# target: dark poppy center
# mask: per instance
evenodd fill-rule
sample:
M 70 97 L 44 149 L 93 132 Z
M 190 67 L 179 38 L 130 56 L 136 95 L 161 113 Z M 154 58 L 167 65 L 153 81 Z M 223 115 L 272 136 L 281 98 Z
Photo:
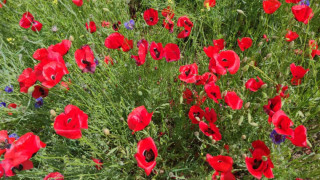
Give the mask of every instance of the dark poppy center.
M 200 119 L 200 112 L 194 112 L 193 115 L 195 117 L 199 117 Z
M 161 57 L 160 56 L 160 53 L 157 48 L 154 48 L 154 51 L 157 58 Z
M 215 92 L 211 92 L 210 94 L 214 96 L 216 99 L 216 95 L 217 96 Z
M 145 160 L 146 162 L 150 162 L 155 160 L 155 155 L 152 149 L 148 150 L 145 150 L 143 154 L 145 156 Z
M 215 132 L 210 128 L 209 128 L 205 131 L 209 134 L 215 134 Z M 219 160 L 218 163 L 220 161 L 221 162 L 223 161 Z
M 149 19 L 152 23 L 154 19 L 153 18 L 153 17 L 150 17 Z
M 68 118 L 67 121 L 67 123 L 71 123 L 70 122 L 72 119 L 73 118 Z
M 46 95 L 45 94 L 44 88 L 40 87 L 39 90 L 42 96 Z
M 188 76 L 189 76 L 189 75 L 191 71 L 191 69 L 187 69 L 189 70 L 185 71 L 185 75 Z
M 222 59 L 223 62 L 227 62 L 229 60 L 225 59 Z
M 275 106 L 275 104 L 271 103 L 270 105 L 270 109 L 273 109 Z
M 254 159 L 254 162 L 252 167 L 254 168 L 252 169 L 258 169 L 260 166 L 262 162 L 262 160 L 260 160 Z
M 14 167 L 11 169 L 13 173 L 15 173 L 16 175 L 17 171 L 19 171 L 23 170 L 23 166 L 21 163 L 18 167 Z
M 51 78 L 53 80 L 55 80 L 55 75 L 52 75 Z

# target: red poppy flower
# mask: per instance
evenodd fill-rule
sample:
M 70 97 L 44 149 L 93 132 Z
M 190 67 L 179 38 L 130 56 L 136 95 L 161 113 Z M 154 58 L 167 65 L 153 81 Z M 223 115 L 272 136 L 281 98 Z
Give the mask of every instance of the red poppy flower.
M 70 139 L 77 139 L 81 138 L 82 134 L 81 129 L 88 129 L 88 115 L 81 110 L 76 106 L 72 105 L 66 105 L 64 113 L 62 113 L 55 118 L 54 127 L 55 132 L 59 135 L 63 136 Z
M 216 46 L 220 49 L 218 50 L 223 50 L 225 45 L 225 40 L 223 39 L 216 39 L 218 40 L 213 40 L 214 47 L 215 46 Z
M 35 66 L 35 73 L 37 78 L 42 84 L 44 86 L 47 88 L 51 88 L 58 84 L 64 75 L 69 73 L 62 58 L 59 53 L 54 53 L 58 55 L 57 58 L 58 59 L 54 59 L 50 60 L 49 58 L 41 61 L 39 64 Z
M 36 80 L 36 76 L 32 68 L 26 68 L 19 77 L 18 80 L 20 87 L 20 92 L 23 93 L 27 93 L 29 88 L 34 85 L 37 79 Z
M 97 170 L 100 170 L 104 167 L 102 166 L 103 164 L 102 160 L 93 158 L 92 159 L 96 164 L 96 166 L 95 166 Z
M 252 39 L 249 37 L 245 37 L 240 40 L 238 38 L 238 44 L 241 50 L 242 51 L 243 51 L 251 47 L 252 45 Z
M 259 90 L 261 87 L 261 86 L 265 84 L 261 79 L 257 76 L 258 81 L 253 78 L 250 79 L 245 83 L 245 87 L 251 91 L 255 92 Z
M 263 39 L 267 40 L 265 41 L 268 42 L 269 40 L 266 34 L 264 34 L 263 37 Z
M 45 59 L 47 59 L 49 51 L 48 53 L 48 50 L 45 48 L 42 48 L 38 49 L 34 52 L 33 57 L 35 59 L 41 61 Z
M 206 107 L 205 110 L 205 115 L 204 115 L 206 120 L 210 123 L 215 123 L 217 120 L 217 115 L 214 109 L 212 108 L 213 109 L 209 109 L 209 107 Z
M 289 3 L 295 3 L 296 4 L 300 2 L 302 0 L 287 0 L 284 2 Z
M 206 93 L 208 97 L 212 99 L 217 103 L 219 103 L 218 100 L 218 99 L 222 99 L 220 89 L 220 87 L 213 82 L 209 82 L 211 83 L 206 84 L 204 88 L 205 88 Z
M 79 49 L 75 51 L 75 59 L 78 66 L 82 71 L 84 73 L 88 72 L 93 73 L 95 72 L 96 66 L 94 55 L 89 45 L 84 45 Z
M 221 140 L 221 138 L 222 138 L 218 128 L 217 128 L 215 124 L 211 123 L 209 125 L 211 126 L 208 126 L 205 122 L 201 121 L 199 123 L 199 127 L 202 132 L 207 136 L 217 141 Z
M 275 127 L 275 129 L 278 134 L 291 136 L 293 135 L 293 131 L 290 127 L 294 124 L 293 123 L 289 117 L 281 110 L 278 110 L 272 117 L 272 122 Z
M 61 173 L 57 172 L 51 172 L 53 173 L 49 173 L 43 180 L 64 180 L 64 177 Z
M 62 42 L 54 45 L 49 46 L 48 50 L 49 52 L 51 51 L 59 53 L 62 57 L 63 56 L 68 53 L 69 50 L 71 46 L 72 42 L 69 40 L 62 40 Z M 43 57 L 45 55 L 45 51 L 44 53 Z M 35 57 L 33 58 L 37 59 Z M 36 52 L 34 55 L 35 56 Z M 42 51 L 44 51 L 43 49 Z
M 309 46 L 311 50 L 311 55 L 313 59 L 316 55 L 320 56 L 320 50 L 318 50 L 318 46 L 316 41 L 314 40 L 309 40 Z
M 174 12 L 170 6 L 168 6 L 168 7 L 163 9 L 161 13 L 163 17 L 167 18 L 167 17 L 171 19 L 174 17 Z
M 114 65 L 114 62 L 112 58 L 108 55 L 109 56 L 105 56 L 104 61 L 108 66 L 109 62 L 111 65 Z
M 217 54 L 220 52 L 220 48 L 217 46 L 207 46 L 209 47 L 204 47 L 203 50 L 209 58 L 213 58 L 215 54 Z
M 211 82 L 216 82 L 218 80 L 217 75 L 216 77 L 213 73 L 207 72 L 202 75 L 201 76 L 199 75 L 196 82 L 196 85 L 204 85 Z
M 231 50 L 226 50 L 228 51 L 223 51 L 218 54 L 215 54 L 213 58 L 210 60 L 209 65 L 209 70 L 216 74 L 223 75 L 227 73 L 228 70 L 230 74 L 234 74 L 237 73 L 237 72 L 240 67 L 240 59 L 238 55 L 233 51 Z
M 86 25 L 87 32 L 88 30 L 91 34 L 92 33 L 96 32 L 96 25 L 94 21 L 90 21 L 88 26 L 87 22 Z
M 19 25 L 23 28 L 27 29 L 31 26 L 33 21 L 34 21 L 34 19 L 33 15 L 29 12 L 25 12 L 22 17 L 19 23 Z
M 164 49 L 165 53 L 165 57 L 167 62 L 178 61 L 180 58 L 180 50 L 178 46 L 178 45 L 172 43 L 168 43 L 165 47 Z
M 180 73 L 179 78 L 182 82 L 183 81 L 187 83 L 195 83 L 197 81 L 198 67 L 196 63 L 193 64 L 181 66 L 179 70 L 181 74 Z
M 291 8 L 292 12 L 294 15 L 296 20 L 300 22 L 303 22 L 304 24 L 308 24 L 310 20 L 311 20 L 314 15 L 313 11 L 311 10 L 313 9 L 306 5 L 296 5 Z
M 219 172 L 230 172 L 232 169 L 233 163 L 233 159 L 231 157 L 227 156 L 217 155 L 219 156 L 212 156 L 209 154 L 206 155 L 206 160 L 210 165 L 212 168 Z
M 252 156 L 252 158 L 248 157 L 247 156 L 245 160 L 247 168 L 250 173 L 251 174 L 255 177 L 259 179 L 261 179 L 262 175 L 263 175 L 267 178 L 273 178 L 274 176 L 272 170 L 273 167 L 274 169 L 274 166 L 270 158 L 270 151 L 263 141 L 257 140 L 252 143 L 252 145 L 254 149 L 250 149 Z
M 83 5 L 83 0 L 72 0 L 72 1 L 75 5 L 80 7 L 81 6 Z
M 199 106 L 195 105 L 191 107 L 189 111 L 188 115 L 191 120 L 192 123 L 195 124 L 199 124 L 199 123 L 202 119 L 204 117 L 205 113 Z
M 128 117 L 127 121 L 129 128 L 129 129 L 133 130 L 132 134 L 136 133 L 135 132 L 143 130 L 151 121 L 153 113 L 154 112 L 149 113 L 145 107 L 146 106 L 140 106 L 136 108 L 128 115 Z
M 126 52 L 133 48 L 133 41 L 131 40 L 126 39 L 123 35 L 117 32 L 110 34 L 105 40 L 105 46 L 110 49 L 117 49 L 122 48 L 123 51 Z
M 0 156 L 8 150 L 6 149 L 10 149 L 12 142 L 15 141 L 15 138 L 9 138 L 8 134 L 6 130 L 1 130 L 0 133 Z
M 193 100 L 193 94 L 191 90 L 187 88 L 186 88 L 184 92 L 183 93 L 183 98 L 186 99 L 187 102 L 185 103 L 190 104 Z
M 138 56 L 134 55 L 131 56 L 131 58 L 133 58 L 136 62 L 137 66 L 140 66 L 144 64 L 146 59 L 146 57 L 148 50 L 148 42 L 146 40 L 142 40 L 140 44 L 139 45 Z
M 296 127 L 293 133 L 293 136 L 291 137 L 287 137 L 292 143 L 293 144 L 296 146 L 303 147 L 308 147 L 307 142 L 307 128 L 306 130 L 305 126 L 301 125 L 297 127 Z
M 4 157 L 5 160 L 2 161 L 2 165 L 4 169 L 7 176 L 13 176 L 14 174 L 14 167 L 19 167 L 18 171 L 19 170 L 25 170 L 29 169 L 33 167 L 32 162 L 28 160 L 34 155 L 34 154 L 38 152 L 40 148 L 43 148 L 47 145 L 41 141 L 39 137 L 35 135 L 31 132 L 30 132 L 23 135 L 17 140 L 12 143 L 10 149 L 7 150 Z
M 143 17 L 146 23 L 150 26 L 156 25 L 157 24 L 159 19 L 158 16 L 158 11 L 154 9 L 150 8 L 151 9 L 148 9 L 144 12 Z
M 163 21 L 163 22 L 162 26 L 166 29 L 169 30 L 170 33 L 173 33 L 174 23 L 171 19 L 170 17 L 166 17 Z
M 289 42 L 293 41 L 299 37 L 299 35 L 297 33 L 290 30 L 289 30 L 285 37 L 287 42 Z
M 164 56 L 164 50 L 162 44 L 163 43 L 158 43 L 152 42 L 150 46 L 150 53 L 151 57 L 155 60 L 159 60 L 163 58 Z
M 205 8 L 208 7 L 214 7 L 216 4 L 216 0 L 205 0 L 204 2 L 204 6 Z
M 270 99 L 268 99 L 268 104 L 263 106 L 264 111 L 271 117 L 272 117 L 274 113 L 280 110 L 282 105 L 281 102 L 281 97 L 279 96 L 275 96 L 274 98 Z M 271 120 L 270 118 L 269 120 Z
M 60 87 L 61 89 L 69 91 L 70 89 L 69 85 L 71 84 L 71 80 L 69 78 L 69 82 L 62 81 L 60 85 L 62 85 Z
M 263 3 L 263 8 L 265 12 L 265 13 L 269 14 L 273 14 L 281 5 L 281 3 L 277 0 L 264 0 Z
M 35 31 L 40 31 L 41 30 L 43 25 L 41 25 L 43 24 L 38 21 L 34 20 L 32 23 L 32 25 L 31 30 L 37 32 Z
M 156 159 L 158 155 L 157 147 L 156 146 L 152 138 L 150 137 L 144 139 L 139 141 L 137 147 L 137 152 L 135 155 L 136 161 L 137 159 L 138 166 L 144 169 L 147 176 L 149 176 L 152 170 L 156 165 Z
M 2 8 L 4 3 L 5 4 L 6 4 L 6 0 L 3 0 L 2 5 L 0 2 L 0 8 Z M 0 176 L 1 178 L 1 174 Z
M 301 66 L 296 66 L 293 62 L 290 66 L 290 70 L 293 76 L 292 80 L 291 78 L 291 83 L 294 85 L 300 85 L 302 83 L 302 79 L 309 70 L 310 69 L 305 69 Z
M 180 38 L 185 38 L 189 36 L 192 28 L 193 26 L 193 24 L 187 16 L 182 16 L 180 17 L 179 18 L 177 24 L 178 27 L 184 27 L 184 30 L 179 33 L 177 37 Z
M 288 86 L 283 86 L 279 84 L 279 85 L 276 86 L 277 92 L 278 94 L 280 91 L 280 97 L 284 98 L 288 98 L 289 97 L 289 93 L 286 94 L 286 92 L 288 88 Z
M 1 165 L 4 172 L 0 172 L 0 175 L 6 173 L 4 174 L 8 177 L 14 176 L 17 171 L 28 170 L 33 168 L 33 164 L 32 161 L 28 160 L 22 161 L 24 162 L 17 161 L 14 162 L 12 159 L 5 159 L 1 162 L 0 166 Z M 15 166 L 14 164 L 17 164 L 19 162 L 19 164 Z
M 111 23 L 106 21 L 102 21 L 101 24 L 102 27 L 107 27 L 108 29 Z
M 233 110 L 237 110 L 242 108 L 243 102 L 243 101 L 234 91 L 230 91 L 229 93 L 228 91 L 224 98 L 225 101 L 227 105 L 233 109 Z
M 13 103 L 11 103 L 6 107 L 9 109 L 13 109 L 11 108 L 16 109 L 17 108 L 17 104 Z M 8 115 L 12 115 L 12 112 L 8 112 Z
M 44 97 L 48 96 L 49 89 L 44 87 L 40 85 L 36 85 L 34 88 L 34 91 L 32 93 L 32 97 L 36 99 L 38 99 L 39 97 L 46 98 Z

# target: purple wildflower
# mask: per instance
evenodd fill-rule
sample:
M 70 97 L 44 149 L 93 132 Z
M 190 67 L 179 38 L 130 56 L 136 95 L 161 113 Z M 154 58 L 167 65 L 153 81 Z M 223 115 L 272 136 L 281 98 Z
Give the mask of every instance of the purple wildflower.
M 10 86 L 6 86 L 4 90 L 8 93 L 12 93 L 13 91 L 13 86 L 11 84 Z
M 134 29 L 135 23 L 135 22 L 132 18 L 129 22 L 125 22 L 124 25 L 126 28 L 126 29 L 130 30 Z
M 273 143 L 278 145 L 285 141 L 286 137 L 285 135 L 281 135 L 279 134 L 274 130 L 273 130 L 270 135 L 271 140 L 272 138 Z

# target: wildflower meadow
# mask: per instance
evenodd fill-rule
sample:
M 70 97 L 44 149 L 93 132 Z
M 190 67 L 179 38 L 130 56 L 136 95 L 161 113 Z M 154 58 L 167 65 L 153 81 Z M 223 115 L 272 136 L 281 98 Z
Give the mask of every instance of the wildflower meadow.
M 89 180 L 94 179 L 185 179 L 228 180 L 243 179 L 316 180 L 320 177 L 320 1 L 314 0 L 114 0 L 0 0 L 0 179 Z

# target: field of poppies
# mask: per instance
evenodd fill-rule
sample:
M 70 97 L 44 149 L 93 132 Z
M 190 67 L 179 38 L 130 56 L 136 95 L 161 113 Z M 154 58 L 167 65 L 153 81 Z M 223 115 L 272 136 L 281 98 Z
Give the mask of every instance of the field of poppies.
M 316 0 L 205 0 L 78 0 L 0 0 L 0 126 L 0 178 L 7 179 L 217 179 L 225 180 L 244 179 L 284 179 L 302 180 L 320 179 L 320 62 L 320 2 Z

